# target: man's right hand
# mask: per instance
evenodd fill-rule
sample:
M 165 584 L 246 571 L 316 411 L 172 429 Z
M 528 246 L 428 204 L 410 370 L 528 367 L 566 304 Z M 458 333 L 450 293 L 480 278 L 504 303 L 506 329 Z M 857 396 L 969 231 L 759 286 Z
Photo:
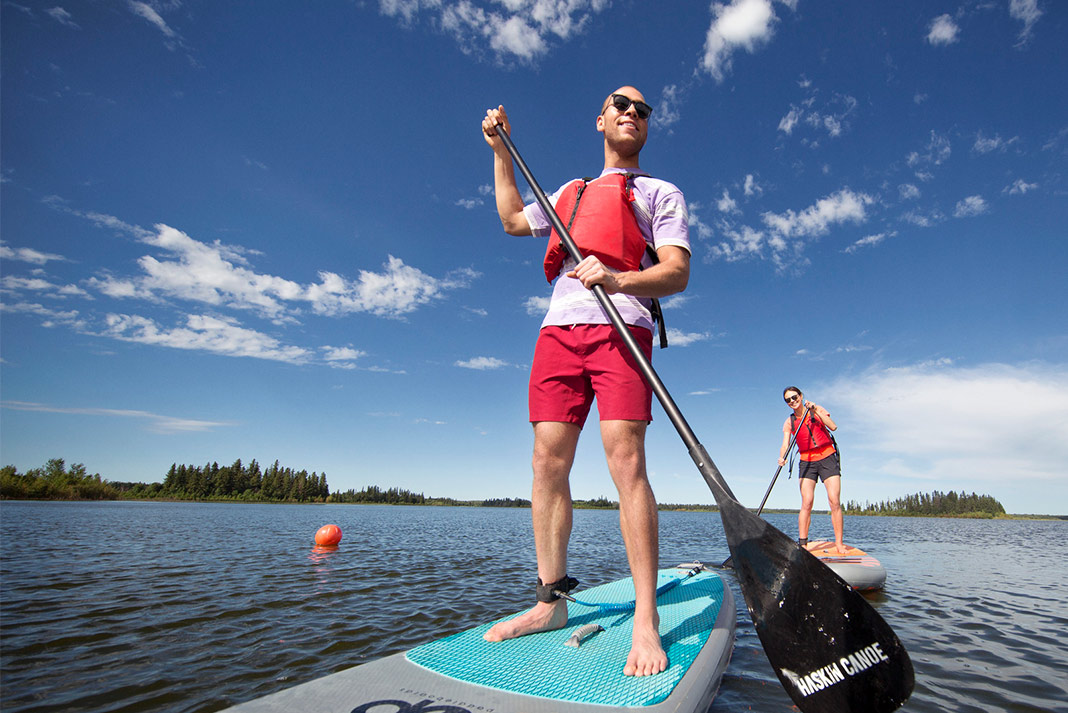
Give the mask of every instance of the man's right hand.
M 485 117 L 482 122 L 482 129 L 484 138 L 489 146 L 495 151 L 502 151 L 506 150 L 496 131 L 498 126 L 503 127 L 506 132 L 511 133 L 510 125 L 505 111 L 503 105 L 499 105 L 496 109 L 488 109 Z

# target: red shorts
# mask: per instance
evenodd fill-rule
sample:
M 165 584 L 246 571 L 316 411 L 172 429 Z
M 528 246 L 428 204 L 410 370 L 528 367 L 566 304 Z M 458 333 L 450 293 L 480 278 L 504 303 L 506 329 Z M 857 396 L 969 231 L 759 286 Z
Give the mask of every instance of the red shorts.
M 651 422 L 651 390 L 622 339 L 612 325 L 549 326 L 541 328 L 536 346 L 529 386 L 529 414 L 531 422 L 549 421 L 570 423 L 583 426 L 595 396 L 601 420 L 630 420 Z M 630 330 L 647 358 L 652 358 L 652 334 L 648 329 L 631 326 Z

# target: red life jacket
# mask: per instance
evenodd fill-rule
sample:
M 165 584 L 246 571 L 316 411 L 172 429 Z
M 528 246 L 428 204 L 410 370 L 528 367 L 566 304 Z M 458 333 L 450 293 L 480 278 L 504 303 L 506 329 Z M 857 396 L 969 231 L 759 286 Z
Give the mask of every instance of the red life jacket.
M 797 419 L 795 414 L 791 414 L 791 431 L 795 432 L 797 445 L 800 452 L 819 450 L 835 442 L 824 425 L 820 420 L 809 413 L 809 417 L 804 420 L 803 427 L 798 430 L 796 423 Z
M 629 173 L 611 173 L 596 179 L 583 179 L 574 181 L 563 189 L 554 208 L 562 219 L 568 219 L 567 227 L 583 256 L 594 255 L 606 265 L 620 271 L 633 271 L 639 269 L 647 244 L 638 226 L 631 204 L 634 199 L 629 181 L 636 175 Z M 551 234 L 543 263 L 546 277 L 550 283 L 555 279 L 568 255 L 560 237 L 554 228 Z

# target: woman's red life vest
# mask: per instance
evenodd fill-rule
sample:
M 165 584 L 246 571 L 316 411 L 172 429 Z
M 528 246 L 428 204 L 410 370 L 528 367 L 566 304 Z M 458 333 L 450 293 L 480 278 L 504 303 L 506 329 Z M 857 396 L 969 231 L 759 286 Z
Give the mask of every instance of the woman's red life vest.
M 800 429 L 796 426 L 797 418 L 795 414 L 791 414 L 791 431 L 796 434 L 796 443 L 800 452 L 813 451 L 818 450 L 832 444 L 833 439 L 822 422 L 809 412 L 809 417 L 805 419 Z
M 567 220 L 567 228 L 583 256 L 594 255 L 606 265 L 620 271 L 633 271 L 639 269 L 646 247 L 646 242 L 638 226 L 631 204 L 634 198 L 629 182 L 636 174 L 626 173 L 611 173 L 595 179 L 578 179 L 565 187 L 558 198 L 555 208 L 562 220 Z M 544 260 L 544 270 L 547 279 L 550 283 L 557 277 L 568 253 L 554 227 L 551 234 Z

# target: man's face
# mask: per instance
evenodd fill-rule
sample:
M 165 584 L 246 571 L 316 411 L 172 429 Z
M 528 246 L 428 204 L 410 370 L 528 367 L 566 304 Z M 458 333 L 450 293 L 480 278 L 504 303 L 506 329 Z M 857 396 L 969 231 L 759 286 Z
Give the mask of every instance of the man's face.
M 645 103 L 644 96 L 635 87 L 621 87 L 606 99 L 603 109 L 597 120 L 597 130 L 605 134 L 605 141 L 611 145 L 619 148 L 624 153 L 637 153 L 643 147 L 648 135 L 648 118 L 641 118 L 639 109 L 635 102 Z M 624 103 L 619 97 L 625 97 L 631 102 L 621 110 Z

